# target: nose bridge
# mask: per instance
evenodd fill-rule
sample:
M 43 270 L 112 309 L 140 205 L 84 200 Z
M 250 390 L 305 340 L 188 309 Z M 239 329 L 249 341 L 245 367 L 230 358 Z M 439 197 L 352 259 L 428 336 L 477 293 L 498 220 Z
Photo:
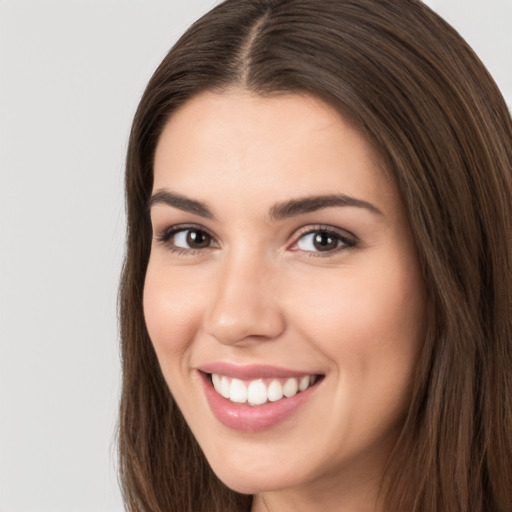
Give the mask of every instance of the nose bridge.
M 218 269 L 217 282 L 217 288 L 213 296 L 206 318 L 206 331 L 220 342 L 224 344 L 240 344 L 258 340 L 268 340 L 278 337 L 284 329 L 284 319 L 279 306 L 279 301 L 276 295 L 278 271 L 274 264 L 260 252 L 239 250 L 231 252 L 224 257 Z

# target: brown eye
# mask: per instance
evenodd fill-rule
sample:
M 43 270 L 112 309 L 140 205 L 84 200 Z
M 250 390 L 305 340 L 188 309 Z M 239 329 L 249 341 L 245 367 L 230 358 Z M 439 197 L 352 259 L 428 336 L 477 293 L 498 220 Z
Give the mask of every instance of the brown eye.
M 338 247 L 339 241 L 338 239 L 325 232 L 315 233 L 313 239 L 313 244 L 316 249 L 320 251 L 327 251 L 336 249 Z
M 297 248 L 302 251 L 312 253 L 324 252 L 323 253 L 335 252 L 340 249 L 352 247 L 356 246 L 356 241 L 343 234 L 323 229 L 317 229 L 304 234 L 297 240 L 296 245 Z
M 194 228 L 183 228 L 175 231 L 167 236 L 165 241 L 175 248 L 187 250 L 194 250 L 205 249 L 215 244 L 211 236 L 203 230 Z
M 211 245 L 211 237 L 203 231 L 199 230 L 188 229 L 190 230 L 186 230 L 186 242 L 189 248 L 196 249 L 200 249 L 208 247 Z

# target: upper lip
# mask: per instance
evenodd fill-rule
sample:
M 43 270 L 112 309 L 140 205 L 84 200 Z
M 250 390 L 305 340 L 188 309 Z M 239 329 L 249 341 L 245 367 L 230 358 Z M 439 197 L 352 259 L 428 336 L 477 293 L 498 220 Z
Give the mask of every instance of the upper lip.
M 202 365 L 197 368 L 200 371 L 211 374 L 216 374 L 228 377 L 235 378 L 242 380 L 250 380 L 264 378 L 278 378 L 282 377 L 286 378 L 295 377 L 299 378 L 308 375 L 318 375 L 318 372 L 304 371 L 267 365 L 237 365 L 226 362 L 215 362 Z

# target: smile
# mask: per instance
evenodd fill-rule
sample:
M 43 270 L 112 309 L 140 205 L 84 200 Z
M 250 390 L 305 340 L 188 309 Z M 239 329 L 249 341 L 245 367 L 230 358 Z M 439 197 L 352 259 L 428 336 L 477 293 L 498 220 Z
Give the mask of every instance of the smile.
M 316 389 L 325 381 L 325 375 L 320 373 L 309 373 L 263 365 L 238 366 L 227 363 L 213 363 L 200 366 L 198 373 L 209 408 L 218 421 L 228 428 L 240 431 L 255 432 L 266 430 L 277 426 L 293 416 L 313 398 Z
M 234 403 L 243 404 L 248 404 L 252 406 L 262 405 L 268 402 L 276 402 L 283 399 L 290 398 L 301 392 L 306 390 L 315 383 L 317 379 L 317 375 L 306 375 L 301 377 L 279 378 L 260 378 L 246 381 L 217 374 L 213 372 L 210 376 L 215 391 L 220 395 Z

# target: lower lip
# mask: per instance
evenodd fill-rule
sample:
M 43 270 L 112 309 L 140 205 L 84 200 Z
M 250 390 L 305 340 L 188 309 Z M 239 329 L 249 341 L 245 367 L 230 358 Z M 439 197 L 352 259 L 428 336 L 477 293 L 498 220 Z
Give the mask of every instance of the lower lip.
M 255 432 L 269 429 L 281 423 L 294 414 L 311 396 L 318 384 L 318 382 L 304 391 L 298 393 L 292 397 L 288 398 L 284 398 L 275 402 L 268 402 L 262 405 L 252 406 L 245 404 L 234 403 L 217 393 L 214 389 L 208 374 L 200 372 L 207 400 L 211 409 L 217 420 L 227 427 L 235 430 L 249 432 Z

